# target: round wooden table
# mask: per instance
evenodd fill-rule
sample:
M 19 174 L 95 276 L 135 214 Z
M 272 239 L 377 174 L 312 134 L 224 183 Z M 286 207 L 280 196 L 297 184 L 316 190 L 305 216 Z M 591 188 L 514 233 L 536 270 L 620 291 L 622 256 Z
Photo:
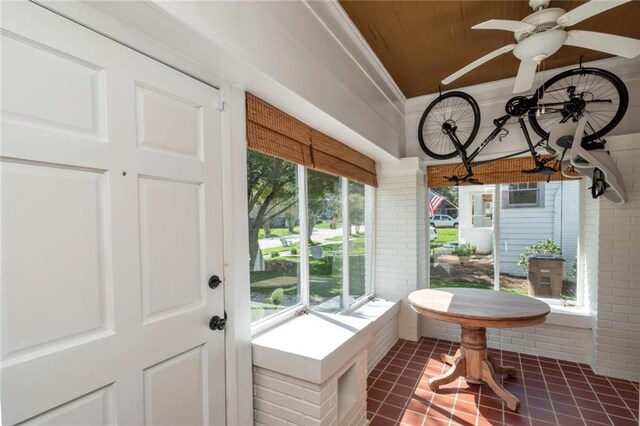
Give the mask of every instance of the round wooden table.
M 487 354 L 486 335 L 486 328 L 510 328 L 530 326 L 543 323 L 550 310 L 549 305 L 534 298 L 496 291 L 465 288 L 439 288 L 419 290 L 409 294 L 409 300 L 413 309 L 420 314 L 443 321 L 460 324 L 461 328 L 461 346 L 453 356 L 441 354 L 441 359 L 452 367 L 444 374 L 429 380 L 429 386 L 435 393 L 441 385 L 449 383 L 463 375 L 468 383 L 481 384 L 486 383 L 500 397 L 505 401 L 511 410 L 517 411 L 520 404 L 519 400 L 502 386 L 495 378 L 495 374 L 503 374 L 514 377 L 516 368 L 503 366 Z

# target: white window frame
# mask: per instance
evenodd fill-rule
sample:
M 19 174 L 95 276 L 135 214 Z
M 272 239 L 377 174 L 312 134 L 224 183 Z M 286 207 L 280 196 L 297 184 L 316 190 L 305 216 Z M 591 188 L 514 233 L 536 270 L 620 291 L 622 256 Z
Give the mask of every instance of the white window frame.
M 492 244 L 493 244 L 494 282 L 492 291 L 500 291 L 500 251 L 499 247 L 500 243 L 500 222 L 501 216 L 500 212 L 502 208 L 508 208 L 513 206 L 501 206 L 502 202 L 501 194 L 503 190 L 502 186 L 507 184 L 494 184 L 494 189 L 493 196 L 494 200 L 493 207 L 493 233 Z M 577 220 L 579 220 L 578 227 L 577 258 L 576 289 L 576 298 L 575 305 L 570 308 L 583 309 L 586 307 L 586 297 L 585 293 L 587 290 L 584 280 L 584 272 L 582 266 L 584 263 L 582 252 L 584 232 L 584 223 L 582 215 L 579 215 Z M 556 299 L 537 297 L 535 298 L 553 306 L 563 306 L 563 299 Z M 578 211 L 581 212 L 584 204 L 584 194 L 580 185 L 578 197 Z M 540 205 L 541 187 L 538 181 L 538 202 L 537 206 L 525 206 L 528 207 L 536 207 Z M 429 286 L 430 288 L 431 276 L 430 271 L 428 275 Z M 505 198 L 508 204 L 508 196 Z M 431 262 L 428 267 L 431 268 Z
M 536 188 L 520 188 L 513 190 L 511 189 L 510 185 L 520 185 L 520 183 L 510 184 L 503 184 L 507 185 L 507 189 L 506 204 L 503 208 L 530 208 L 543 207 L 541 200 L 541 190 L 543 187 L 540 182 L 526 182 L 527 185 L 534 183 L 536 184 Z M 512 192 L 517 192 L 520 191 L 531 191 L 536 193 L 536 203 L 511 203 L 510 196 Z M 498 185 L 504 185 L 502 184 L 495 184 Z
M 341 297 L 341 310 L 335 313 L 346 314 L 358 308 L 372 299 L 375 292 L 374 284 L 375 234 L 375 188 L 365 184 L 365 245 L 365 258 L 370 272 L 369 287 L 365 294 L 352 301 L 349 292 L 349 238 L 351 225 L 349 221 L 349 178 L 340 177 L 341 183 L 342 220 L 343 226 L 342 244 L 343 256 L 343 277 Z M 252 335 L 256 335 L 292 318 L 313 310 L 309 302 L 310 283 L 309 247 L 307 238 L 303 238 L 308 232 L 308 205 L 307 168 L 301 165 L 297 165 L 297 174 L 300 239 L 300 264 L 299 302 L 279 312 L 251 323 Z

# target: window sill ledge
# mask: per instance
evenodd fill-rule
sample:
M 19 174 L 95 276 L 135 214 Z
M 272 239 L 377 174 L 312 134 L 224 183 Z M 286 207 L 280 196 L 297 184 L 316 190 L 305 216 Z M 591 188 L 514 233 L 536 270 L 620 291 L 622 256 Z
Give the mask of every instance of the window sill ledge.
M 375 300 L 345 315 L 311 312 L 307 315 L 300 316 L 274 327 L 252 340 L 253 365 L 317 384 L 322 384 L 335 373 L 349 360 L 366 347 L 377 330 L 389 323 L 390 318 L 398 314 L 401 303 L 381 300 Z
M 587 329 L 592 329 L 592 317 L 589 309 L 582 307 L 566 307 L 558 305 L 551 305 L 551 312 L 547 317 L 545 324 L 554 325 L 559 325 L 576 328 Z

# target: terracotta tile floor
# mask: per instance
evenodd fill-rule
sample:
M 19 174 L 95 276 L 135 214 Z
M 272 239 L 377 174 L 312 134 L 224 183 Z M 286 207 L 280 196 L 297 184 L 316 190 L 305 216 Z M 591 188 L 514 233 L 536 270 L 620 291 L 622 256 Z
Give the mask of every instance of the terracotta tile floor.
M 505 387 L 522 401 L 519 413 L 512 413 L 487 386 L 469 385 L 462 379 L 442 387 L 436 394 L 428 389 L 427 380 L 442 373 L 448 367 L 439 360 L 439 353 L 454 354 L 459 344 L 447 341 L 423 338 L 419 343 L 399 340 L 369 375 L 367 384 L 368 394 L 367 405 L 368 417 L 372 426 L 385 425 L 532 425 L 593 425 L 638 426 L 638 383 L 610 378 L 596 375 L 587 365 L 497 350 L 488 350 L 495 358 L 501 357 L 503 364 L 515 366 L 518 370 L 517 378 L 503 380 Z

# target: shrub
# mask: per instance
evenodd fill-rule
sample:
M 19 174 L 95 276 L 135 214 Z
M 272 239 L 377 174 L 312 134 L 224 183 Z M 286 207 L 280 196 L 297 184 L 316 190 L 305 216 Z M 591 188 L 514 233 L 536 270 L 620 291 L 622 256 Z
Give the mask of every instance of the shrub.
M 525 275 L 528 273 L 528 260 L 531 255 L 540 254 L 562 254 L 561 248 L 558 243 L 551 239 L 539 241 L 531 245 L 526 247 L 518 256 L 517 262 L 521 267 Z
M 284 295 L 284 291 L 282 288 L 278 288 L 272 292 L 271 296 L 267 299 L 267 303 L 274 305 L 281 305 L 283 301 Z
M 474 245 L 469 243 L 465 243 L 458 245 L 459 246 L 452 250 L 452 254 L 456 256 L 470 256 L 475 254 L 477 249 L 478 248 Z
M 297 255 L 298 253 L 297 249 L 296 248 L 292 248 L 290 252 L 291 252 L 292 255 Z
M 277 251 L 273 251 L 273 253 L 272 251 L 270 255 L 271 257 L 272 258 L 279 257 L 280 255 L 281 254 Z
M 578 269 L 577 260 L 578 262 L 577 256 L 576 256 L 570 266 L 570 270 L 568 274 L 568 276 L 572 278 L 576 278 L 577 276 L 577 267 Z

